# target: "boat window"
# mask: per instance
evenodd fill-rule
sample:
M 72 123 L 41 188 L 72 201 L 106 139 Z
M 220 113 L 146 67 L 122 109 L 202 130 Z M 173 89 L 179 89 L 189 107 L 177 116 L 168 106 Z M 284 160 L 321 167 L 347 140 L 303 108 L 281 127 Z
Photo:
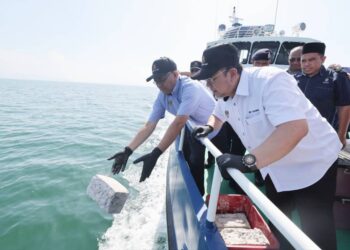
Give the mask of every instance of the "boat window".
M 260 49 L 267 48 L 271 50 L 272 54 L 271 59 L 271 63 L 275 61 L 274 60 L 276 56 L 280 43 L 281 42 L 273 41 L 265 41 L 261 42 L 254 42 L 253 45 L 250 56 L 249 60 L 251 64 L 252 63 L 251 58 L 254 53 L 258 50 Z
M 298 46 L 301 46 L 305 43 L 299 42 L 283 42 L 282 44 L 279 52 L 275 63 L 277 64 L 284 65 L 289 65 L 288 60 L 290 52 L 292 49 Z
M 238 49 L 239 55 L 239 60 L 241 64 L 246 64 L 248 62 L 248 58 L 251 45 L 251 43 L 249 42 L 236 42 L 232 44 Z

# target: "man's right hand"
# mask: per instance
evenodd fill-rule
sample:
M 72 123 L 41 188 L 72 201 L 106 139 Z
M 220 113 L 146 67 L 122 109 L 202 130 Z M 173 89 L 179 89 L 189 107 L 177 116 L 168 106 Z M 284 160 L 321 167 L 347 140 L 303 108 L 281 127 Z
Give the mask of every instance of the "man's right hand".
M 129 147 L 125 147 L 124 151 L 122 152 L 118 152 L 114 155 L 111 157 L 107 159 L 110 160 L 114 159 L 114 162 L 111 170 L 113 174 L 119 174 L 120 171 L 124 171 L 129 157 L 133 152 Z
M 192 134 L 192 136 L 196 138 L 205 137 L 210 133 L 213 131 L 213 127 L 209 125 L 204 125 L 202 126 L 197 126 L 193 129 Z

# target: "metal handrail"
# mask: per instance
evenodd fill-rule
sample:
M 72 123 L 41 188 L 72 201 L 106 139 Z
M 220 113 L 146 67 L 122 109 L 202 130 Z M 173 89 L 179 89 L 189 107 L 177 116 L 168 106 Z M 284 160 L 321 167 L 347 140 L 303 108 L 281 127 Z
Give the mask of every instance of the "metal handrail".
M 282 212 L 253 184 L 247 179 L 247 177 L 238 170 L 233 168 L 228 170 L 228 172 L 231 176 L 245 192 L 249 197 L 261 210 L 265 215 L 285 237 L 291 244 L 291 245 L 297 249 L 321 249 Z M 208 224 L 213 224 L 215 220 L 218 198 L 219 196 L 222 177 L 217 165 L 215 165 L 214 173 L 212 183 L 210 200 L 209 201 L 207 215 L 207 220 Z M 213 143 L 208 138 L 200 138 L 200 140 L 213 155 L 215 158 L 223 154 L 213 145 Z M 192 128 L 194 127 L 192 122 L 188 121 L 189 126 Z

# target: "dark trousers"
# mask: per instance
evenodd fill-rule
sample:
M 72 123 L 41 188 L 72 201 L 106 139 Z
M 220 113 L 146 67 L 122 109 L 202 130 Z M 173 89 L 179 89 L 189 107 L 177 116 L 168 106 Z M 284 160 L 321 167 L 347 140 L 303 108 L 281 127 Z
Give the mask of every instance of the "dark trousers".
M 184 140 L 183 149 L 184 156 L 189 166 L 190 170 L 191 173 L 200 192 L 202 196 L 203 196 L 205 192 L 204 185 L 204 164 L 205 150 L 205 146 L 201 144 L 201 142 L 193 137 L 192 137 L 190 132 L 188 128 L 186 126 L 185 132 L 185 136 Z
M 266 177 L 265 182 L 267 197 L 286 215 L 291 219 L 291 213 L 294 208 L 296 208 L 299 214 L 301 223 L 301 228 L 308 237 L 312 240 L 323 250 L 333 250 L 337 249 L 336 244 L 336 235 L 333 216 L 333 203 L 335 191 L 336 175 L 336 164 L 334 164 L 318 182 L 308 187 L 299 190 L 283 192 L 277 192 L 269 176 Z M 280 249 L 293 249 L 293 248 L 280 232 L 270 223 L 271 229 L 278 238 L 280 242 Z

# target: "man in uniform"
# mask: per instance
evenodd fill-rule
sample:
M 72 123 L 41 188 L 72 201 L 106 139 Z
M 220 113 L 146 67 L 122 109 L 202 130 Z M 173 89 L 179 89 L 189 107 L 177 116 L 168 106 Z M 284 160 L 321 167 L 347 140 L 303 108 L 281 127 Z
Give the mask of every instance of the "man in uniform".
M 205 50 L 203 54 L 203 67 L 193 78 L 198 79 L 207 79 L 212 86 L 215 95 L 224 98 L 219 100 L 212 115 L 209 119 L 207 125 L 196 128 L 194 132 L 198 137 L 205 136 L 210 132 L 219 129 L 223 122 L 228 121 L 240 138 L 249 153 L 242 157 L 234 154 L 223 154 L 217 158 L 217 163 L 224 178 L 231 178 L 227 172 L 227 168 L 235 168 L 244 173 L 260 170 L 265 179 L 266 193 L 269 199 L 277 205 L 287 216 L 291 216 L 291 212 L 295 205 L 299 213 L 303 231 L 317 244 L 323 249 L 336 249 L 336 240 L 332 209 L 335 186 L 336 167 L 334 163 L 342 146 L 336 133 L 326 120 L 322 119 L 318 111 L 303 94 L 298 87 L 294 78 L 284 71 L 273 67 L 255 67 L 243 69 L 239 62 L 237 49 L 229 43 Z M 281 249 L 288 249 L 292 246 L 272 227 L 281 242 Z
M 298 46 L 298 47 L 293 48 L 290 52 L 288 60 L 289 64 L 289 66 L 287 72 L 292 75 L 299 74 L 301 73 L 301 56 L 302 46 Z
M 346 146 L 346 135 L 349 123 L 350 115 L 350 82 L 345 72 L 337 72 L 331 69 L 326 69 L 323 65 L 326 58 L 324 55 L 325 53 L 325 44 L 320 42 L 312 42 L 304 45 L 302 49 L 301 64 L 302 70 L 302 74 L 296 74 L 295 77 L 301 90 L 305 95 L 334 128 L 337 131 L 339 138 L 344 146 Z
M 255 52 L 252 57 L 252 62 L 253 66 L 258 67 L 269 66 L 271 62 L 271 58 L 272 54 L 270 50 L 266 48 L 262 48 L 264 49 L 260 49 Z
M 153 79 L 160 91 L 154 103 L 152 111 L 147 122 L 139 131 L 126 148 L 121 152 L 117 153 L 108 160 L 115 160 L 112 169 L 113 174 L 117 174 L 121 171 L 124 171 L 128 159 L 132 152 L 137 148 L 150 136 L 156 127 L 159 120 L 165 117 L 165 110 L 176 116 L 169 126 L 157 147 L 154 148 L 152 152 L 141 157 L 135 160 L 134 163 L 143 162 L 143 166 L 140 183 L 149 177 L 159 157 L 169 146 L 176 138 L 189 119 L 196 124 L 205 124 L 213 110 L 215 105 L 215 101 L 213 97 L 198 81 L 194 81 L 190 78 L 185 76 L 180 76 L 175 63 L 170 59 L 166 57 L 162 57 L 154 61 L 152 67 L 152 75 L 145 80 L 149 81 Z M 184 142 L 183 151 L 193 177 L 201 194 L 204 195 L 204 156 L 205 148 L 199 141 L 192 137 L 187 128 Z

